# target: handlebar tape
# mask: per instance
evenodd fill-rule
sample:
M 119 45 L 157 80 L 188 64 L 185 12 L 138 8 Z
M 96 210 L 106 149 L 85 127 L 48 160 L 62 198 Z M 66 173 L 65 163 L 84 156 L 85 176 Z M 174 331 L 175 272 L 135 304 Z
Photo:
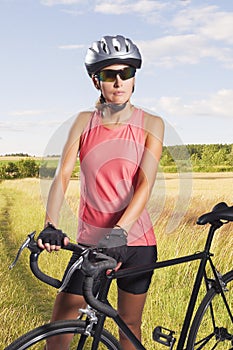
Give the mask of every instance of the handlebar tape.
M 56 288 L 60 288 L 62 284 L 62 282 L 57 279 L 51 277 L 42 272 L 39 268 L 38 264 L 38 260 L 39 254 L 37 253 L 31 253 L 30 256 L 30 267 L 33 273 L 37 278 L 43 282 Z
M 83 263 L 81 269 L 84 273 L 86 276 L 90 276 L 94 278 L 98 276 L 100 273 L 109 269 L 112 269 L 116 267 L 117 263 L 115 259 L 111 257 L 99 252 L 95 254 L 95 260 L 96 261 L 92 262 L 88 260 L 88 253 L 84 255 L 85 258 Z
M 30 259 L 30 267 L 33 273 L 38 279 L 47 284 L 58 289 L 61 287 L 62 283 L 61 281 L 50 276 L 49 276 L 41 271 L 38 265 L 38 260 L 39 256 L 43 250 L 39 249 L 32 241 L 31 247 L 30 245 L 31 250 Z M 72 243 L 70 243 L 67 245 L 61 248 L 67 250 L 72 251 L 76 251 L 82 253 L 83 249 Z
M 89 276 L 85 278 L 83 286 L 83 292 L 86 302 L 92 307 L 100 312 L 101 312 L 107 316 L 114 318 L 115 317 L 118 315 L 117 310 L 113 309 L 111 306 L 104 303 L 103 303 L 94 297 L 93 292 L 93 286 L 94 278 Z
M 93 288 L 94 278 L 98 276 L 102 272 L 108 270 L 106 269 L 111 269 L 115 268 L 117 263 L 115 259 L 112 258 L 101 253 L 96 253 L 96 259 L 105 259 L 103 260 L 94 262 L 90 262 L 88 259 L 84 259 L 84 261 L 81 268 L 83 272 L 86 276 L 83 283 L 83 294 L 86 301 L 90 306 L 99 311 L 110 317 L 115 317 L 118 315 L 117 311 L 110 306 L 111 305 L 106 304 L 95 298 L 93 294 Z

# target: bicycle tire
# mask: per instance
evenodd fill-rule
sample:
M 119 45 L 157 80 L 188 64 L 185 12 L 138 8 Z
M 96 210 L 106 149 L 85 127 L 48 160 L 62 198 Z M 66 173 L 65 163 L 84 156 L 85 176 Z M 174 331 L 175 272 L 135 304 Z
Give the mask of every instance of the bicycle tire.
M 220 292 L 219 294 L 213 286 L 206 294 L 197 311 L 193 320 L 187 343 L 187 350 L 197 350 L 206 349 L 210 350 L 214 349 L 221 350 L 233 350 L 233 325 L 226 308 L 223 303 L 223 302 Z M 233 271 L 230 271 L 223 276 L 223 281 L 226 285 L 227 291 L 225 292 L 225 296 L 228 302 L 232 314 L 233 311 Z M 211 304 L 213 308 L 215 317 L 215 325 L 213 325 L 210 312 Z M 223 339 L 228 337 L 230 339 Z
M 80 335 L 84 334 L 85 330 L 85 321 L 77 320 L 65 320 L 63 321 L 57 321 L 40 326 L 23 335 L 4 349 L 7 350 L 23 350 L 27 349 L 36 350 L 43 350 L 47 339 L 50 337 L 63 334 L 74 334 L 74 338 L 70 347 L 70 350 L 77 349 L 78 338 L 76 340 L 76 334 L 79 339 Z M 120 350 L 122 349 L 119 343 L 115 337 L 105 329 L 103 329 L 99 345 L 97 350 Z M 91 339 L 94 335 L 94 331 L 92 330 L 91 334 L 86 341 L 83 349 L 87 350 L 91 349 Z

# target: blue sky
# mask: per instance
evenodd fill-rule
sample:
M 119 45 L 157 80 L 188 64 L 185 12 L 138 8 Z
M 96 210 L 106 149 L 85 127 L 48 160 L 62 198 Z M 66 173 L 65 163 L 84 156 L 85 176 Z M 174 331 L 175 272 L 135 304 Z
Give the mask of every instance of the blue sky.
M 233 2 L 228 0 L 157 0 L 117 0 L 113 1 L 101 0 L 0 0 L 0 43 L 1 47 L 0 62 L 0 154 L 22 152 L 34 155 L 44 155 L 53 143 L 61 144 L 62 134 L 66 132 L 74 115 L 80 111 L 93 107 L 99 94 L 92 85 L 83 64 L 86 51 L 90 44 L 104 35 L 122 34 L 132 39 L 140 48 L 143 58 L 143 65 L 136 77 L 136 89 L 131 102 L 162 116 L 166 123 L 165 145 L 171 144 L 212 143 L 233 143 Z

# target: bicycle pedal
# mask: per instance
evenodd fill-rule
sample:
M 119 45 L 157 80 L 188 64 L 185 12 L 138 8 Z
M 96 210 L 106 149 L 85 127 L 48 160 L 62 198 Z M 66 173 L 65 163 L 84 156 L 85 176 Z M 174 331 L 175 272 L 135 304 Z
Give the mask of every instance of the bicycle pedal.
M 170 350 L 172 350 L 176 339 L 173 335 L 175 334 L 175 332 L 166 328 L 160 326 L 156 326 L 153 332 L 153 340 L 159 343 L 169 347 Z

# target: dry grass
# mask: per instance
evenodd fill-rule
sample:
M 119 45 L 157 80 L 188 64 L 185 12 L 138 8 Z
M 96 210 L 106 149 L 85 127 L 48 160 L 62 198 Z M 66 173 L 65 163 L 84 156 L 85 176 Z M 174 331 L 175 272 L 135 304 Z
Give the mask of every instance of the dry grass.
M 23 255 L 15 269 L 10 272 L 8 267 L 16 253 L 18 247 L 28 233 L 34 230 L 40 231 L 43 225 L 44 211 L 44 200 L 50 183 L 46 183 L 33 179 L 22 179 L 24 180 L 3 181 L 0 185 L 0 247 L 1 251 L 0 266 L 1 287 L 0 292 L 0 309 L 1 325 L 0 344 L 5 344 L 34 327 L 48 321 L 50 316 L 53 302 L 56 291 L 52 288 L 44 285 L 33 277 L 28 266 L 28 251 Z M 225 201 L 232 206 L 233 173 L 198 174 L 182 175 L 171 174 L 159 175 L 148 208 L 155 224 L 155 230 L 158 242 L 159 260 L 185 255 L 202 249 L 206 236 L 207 228 L 196 225 L 196 220 L 199 215 L 211 210 L 213 206 L 219 202 Z M 155 272 L 146 305 L 143 321 L 143 334 L 148 350 L 153 349 L 155 344 L 149 345 L 153 328 L 158 324 L 179 331 L 186 304 L 193 283 L 191 283 L 197 264 L 191 263 L 184 266 L 163 269 Z M 216 256 L 215 260 L 222 272 L 232 268 L 232 223 L 219 230 L 215 238 L 212 249 Z M 73 238 L 75 238 L 79 192 L 78 181 L 74 180 L 70 183 L 65 204 L 62 211 L 60 226 Z M 47 271 L 60 277 L 68 256 L 59 253 L 53 256 L 45 255 L 41 262 L 43 268 Z M 160 348 L 156 344 L 156 349 Z

